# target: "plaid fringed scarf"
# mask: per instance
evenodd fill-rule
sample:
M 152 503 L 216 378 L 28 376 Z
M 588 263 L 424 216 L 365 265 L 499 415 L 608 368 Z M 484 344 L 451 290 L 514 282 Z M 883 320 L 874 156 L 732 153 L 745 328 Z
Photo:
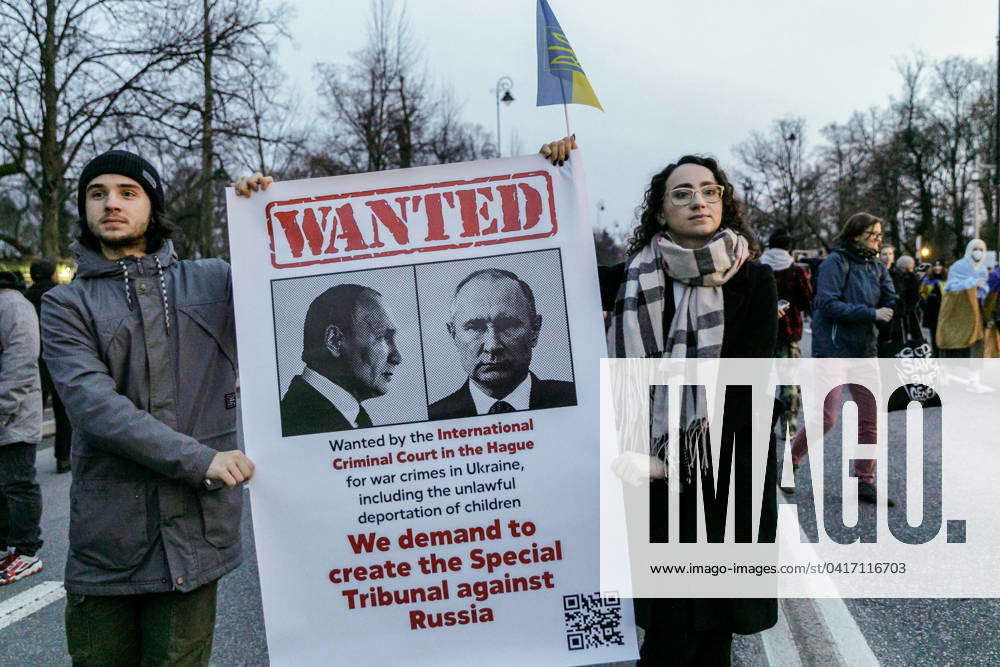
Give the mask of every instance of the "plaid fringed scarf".
M 678 246 L 664 233 L 659 234 L 628 262 L 625 281 L 619 289 L 608 334 L 609 356 L 617 358 L 718 358 L 721 353 L 724 326 L 722 286 L 738 271 L 749 256 L 749 246 L 745 238 L 728 229 L 720 229 L 705 247 L 693 250 Z M 683 396 L 681 418 L 686 427 L 682 430 L 681 467 L 682 486 L 690 485 L 694 474 L 695 450 L 700 450 L 702 467 L 710 464 L 705 426 L 704 397 L 691 391 Z M 657 387 L 652 390 L 650 408 L 651 412 L 650 455 L 664 460 L 668 435 L 666 389 Z M 663 331 L 663 305 L 667 289 L 673 289 L 666 277 L 685 285 L 667 333 Z

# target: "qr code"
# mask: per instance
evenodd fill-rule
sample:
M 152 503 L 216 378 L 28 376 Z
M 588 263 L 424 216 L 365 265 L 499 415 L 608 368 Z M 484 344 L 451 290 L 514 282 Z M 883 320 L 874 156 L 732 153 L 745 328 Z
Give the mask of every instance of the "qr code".
M 614 645 L 625 646 L 621 626 L 622 619 L 620 599 L 616 593 L 602 593 L 563 595 L 564 616 L 568 650 L 590 649 Z

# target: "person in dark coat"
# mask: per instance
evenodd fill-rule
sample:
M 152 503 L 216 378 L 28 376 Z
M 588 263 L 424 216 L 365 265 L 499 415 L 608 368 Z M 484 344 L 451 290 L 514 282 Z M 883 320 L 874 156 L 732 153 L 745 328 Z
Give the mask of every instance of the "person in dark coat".
M 861 358 L 877 356 L 877 322 L 889 323 L 892 319 L 896 300 L 895 290 L 888 269 L 877 258 L 877 249 L 882 237 L 882 220 L 867 213 L 858 213 L 850 218 L 838 238 L 839 244 L 821 266 L 812 317 L 812 357 L 832 357 Z
M 56 459 L 57 473 L 65 473 L 71 471 L 70 454 L 72 428 L 63 403 L 55 389 L 44 361 L 40 356 L 39 367 L 43 399 L 43 405 L 50 396 L 55 424 L 54 453 Z M 26 289 L 25 296 L 34 307 L 37 314 L 40 318 L 42 296 L 49 290 L 57 285 L 55 281 L 56 262 L 50 259 L 37 259 L 30 266 L 31 286 Z
M 599 270 L 603 308 L 613 312 L 608 336 L 610 357 L 772 357 L 774 352 L 777 330 L 777 294 L 773 271 L 749 258 L 758 244 L 743 218 L 728 178 L 712 158 L 684 156 L 655 175 L 646 193 L 640 219 L 630 243 L 628 263 Z M 636 599 L 636 621 L 647 630 L 638 665 L 730 665 L 732 633 L 753 634 L 773 626 L 777 620 L 776 599 Z M 759 542 L 773 541 L 776 530 L 776 467 L 772 437 L 764 486 Z M 666 526 L 666 481 L 654 478 L 650 483 L 651 503 L 650 538 L 660 526 Z M 576 140 L 570 137 L 544 146 L 541 153 L 558 163 L 568 158 Z M 638 333 L 660 327 L 664 350 L 643 349 L 654 337 Z M 684 451 L 681 455 L 681 495 L 695 487 L 685 487 Z M 681 532 L 693 529 L 682 521 Z M 650 316 L 653 311 L 663 309 L 659 317 Z M 656 409 L 655 391 L 650 403 Z M 691 318 L 693 312 L 708 317 Z
M 905 346 L 916 348 L 924 343 L 923 334 L 920 327 L 921 316 L 920 281 L 915 272 L 916 262 L 914 258 L 908 255 L 903 255 L 896 262 L 893 282 L 897 297 L 897 301 L 893 319 L 896 331 L 893 337 Z
M 433 420 L 575 405 L 577 401 L 573 382 L 539 378 L 529 370 L 542 325 L 542 316 L 538 314 L 533 293 L 529 285 L 512 272 L 496 268 L 474 271 L 458 284 L 452 301 L 451 314 L 447 329 L 458 350 L 467 378 L 458 390 L 428 406 L 429 418 Z
M 304 324 L 302 360 L 307 364 L 302 373 L 293 378 L 280 404 L 282 436 L 292 436 L 373 427 L 372 420 L 362 406 L 364 400 L 386 394 L 393 377 L 395 368 L 402 360 L 395 341 L 396 326 L 378 291 L 360 285 L 344 284 L 331 287 L 315 298 L 308 308 Z
M 877 257 L 883 236 L 883 220 L 867 213 L 859 212 L 849 218 L 838 236 L 838 245 L 821 266 L 816 297 L 813 306 L 812 329 L 812 357 L 817 358 L 873 358 L 878 356 L 876 323 L 888 323 L 893 319 L 897 298 L 888 269 Z M 858 479 L 859 500 L 871 503 L 877 502 L 874 460 L 858 459 L 854 466 L 854 474 Z M 875 415 L 860 408 L 866 404 L 862 400 L 859 404 L 860 442 L 877 442 Z M 795 439 L 792 448 L 792 464 L 797 468 L 807 452 L 806 430 L 801 429 Z M 839 393 L 825 401 L 824 424 L 836 424 L 840 407 Z M 887 499 L 889 506 L 895 503 Z
M 947 281 L 948 275 L 947 268 L 941 260 L 936 260 L 928 273 L 921 279 L 920 288 L 921 308 L 923 315 L 923 326 L 929 328 L 932 350 L 935 357 L 939 356 L 936 333 L 942 297 L 942 286 Z
M 780 305 L 784 301 L 784 308 L 779 315 L 776 356 L 780 358 L 802 358 L 799 345 L 803 332 L 803 314 L 810 311 L 813 290 L 805 268 L 795 263 L 790 251 L 792 247 L 792 237 L 787 230 L 779 229 L 772 234 L 768 242 L 768 248 L 761 256 L 761 263 L 770 267 L 774 273 Z M 801 395 L 797 386 L 787 384 L 779 391 L 779 397 L 784 407 L 784 411 L 780 418 L 782 432 L 793 438 L 800 427 Z
M 919 282 L 914 272 L 916 262 L 911 256 L 903 255 L 892 265 L 887 267 L 897 299 L 892 320 L 887 323 L 878 323 L 878 357 L 893 357 L 905 347 L 915 347 L 923 343 L 923 336 L 920 327 L 919 313 L 920 309 Z M 886 255 L 884 247 L 880 253 L 880 259 L 885 263 Z M 887 253 L 891 258 L 895 253 Z
M 137 154 L 113 149 L 95 157 L 81 170 L 77 192 L 79 236 L 70 248 L 77 257 L 78 273 L 74 282 L 49 290 L 43 297 L 41 322 L 44 358 L 74 427 L 72 450 L 73 482 L 70 489 L 69 548 L 64 578 L 66 643 L 74 664 L 208 664 L 213 641 L 219 579 L 242 563 L 241 518 L 245 492 L 238 485 L 253 478 L 254 466 L 237 443 L 237 366 L 230 266 L 218 259 L 179 260 L 170 239 L 173 229 L 165 220 L 164 184 L 154 166 Z M 259 175 L 235 183 L 237 196 L 266 186 L 270 179 Z

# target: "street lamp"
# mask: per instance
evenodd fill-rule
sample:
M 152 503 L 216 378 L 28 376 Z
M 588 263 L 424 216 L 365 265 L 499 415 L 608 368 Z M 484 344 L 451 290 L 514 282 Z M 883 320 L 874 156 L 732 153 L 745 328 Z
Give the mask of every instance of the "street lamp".
M 500 117 L 500 106 L 502 101 L 508 107 L 515 99 L 510 93 L 513 83 L 512 79 L 507 76 L 502 76 L 497 82 L 495 90 L 496 102 L 497 129 L 496 133 L 497 137 L 497 153 L 498 157 L 502 156 L 501 132 Z

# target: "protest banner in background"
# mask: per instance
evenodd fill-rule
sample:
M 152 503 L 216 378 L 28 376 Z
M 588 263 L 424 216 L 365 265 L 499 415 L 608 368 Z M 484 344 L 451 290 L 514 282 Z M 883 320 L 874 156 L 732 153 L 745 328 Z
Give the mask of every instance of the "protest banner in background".
M 246 452 L 257 464 L 250 494 L 270 658 L 277 664 L 553 664 L 587 664 L 632 659 L 637 655 L 630 601 L 599 590 L 598 503 L 598 360 L 605 352 L 593 242 L 582 183 L 581 156 L 575 152 L 573 161 L 558 169 L 536 156 L 278 183 L 246 200 L 229 193 L 228 206 Z

